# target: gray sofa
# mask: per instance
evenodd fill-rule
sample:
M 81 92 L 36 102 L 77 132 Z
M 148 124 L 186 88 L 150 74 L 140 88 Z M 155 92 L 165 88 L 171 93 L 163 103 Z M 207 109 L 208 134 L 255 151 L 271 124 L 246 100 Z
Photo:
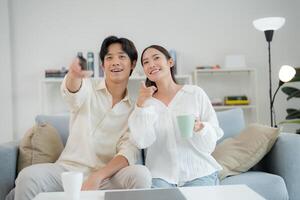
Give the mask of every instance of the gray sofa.
M 263 160 L 249 171 L 239 175 L 228 177 L 221 181 L 221 185 L 236 184 L 245 184 L 247 185 L 266 199 L 275 200 L 283 200 L 288 199 L 295 200 L 300 198 L 300 159 L 299 155 L 300 149 L 300 136 L 295 134 L 287 133 L 281 133 L 277 141 L 272 149 Z M 14 187 L 14 181 L 17 175 L 16 173 L 18 153 L 18 144 L 14 142 L 0 145 L 0 200 L 4 200 L 9 191 Z M 223 111 L 217 113 L 220 125 L 223 129 L 225 134 L 222 139 L 232 136 L 240 132 L 244 128 L 245 124 L 242 109 L 233 109 L 231 110 Z M 46 116 L 40 115 L 36 117 L 36 123 L 50 123 L 58 130 L 64 143 L 66 142 L 68 135 L 68 125 L 69 117 L 65 115 Z

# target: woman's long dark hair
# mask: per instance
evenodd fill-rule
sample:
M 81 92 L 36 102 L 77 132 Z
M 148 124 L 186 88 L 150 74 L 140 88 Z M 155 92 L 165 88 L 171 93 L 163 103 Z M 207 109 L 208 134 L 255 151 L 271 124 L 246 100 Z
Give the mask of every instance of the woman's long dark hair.
M 169 53 L 164 47 L 157 45 L 152 45 L 144 49 L 141 55 L 141 63 L 143 67 L 143 56 L 146 50 L 150 49 L 148 48 L 153 48 L 161 52 L 161 54 L 162 52 L 168 61 L 171 57 Z M 146 81 L 145 85 L 148 87 L 153 86 L 157 87 L 155 82 L 152 81 L 147 78 L 146 77 Z M 175 71 L 174 73 L 175 69 L 173 65 L 170 69 L 171 75 L 172 78 L 175 83 L 177 83 L 176 79 L 175 78 Z

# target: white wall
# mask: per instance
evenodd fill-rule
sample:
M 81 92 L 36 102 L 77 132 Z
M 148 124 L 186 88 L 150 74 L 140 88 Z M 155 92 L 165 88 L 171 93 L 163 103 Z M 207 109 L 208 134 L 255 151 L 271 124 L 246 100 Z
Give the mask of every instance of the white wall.
M 102 40 L 110 34 L 132 38 L 140 52 L 146 46 L 154 43 L 163 45 L 168 48 L 176 49 L 178 53 L 179 68 L 182 73 L 190 73 L 196 65 L 207 64 L 223 64 L 224 55 L 237 53 L 246 55 L 248 66 L 257 68 L 259 85 L 258 93 L 260 106 L 260 122 L 268 123 L 269 114 L 268 105 L 267 62 L 267 45 L 263 33 L 254 29 L 251 22 L 257 18 L 271 16 L 284 16 L 286 20 L 286 25 L 275 33 L 272 45 L 272 55 L 274 84 L 279 69 L 282 64 L 300 65 L 299 50 L 299 37 L 300 33 L 299 26 L 299 3 L 295 0 L 251 0 L 246 1 L 234 0 L 223 1 L 213 0 L 154 0 L 150 1 L 132 0 L 72 0 L 54 0 L 50 1 L 28 0 L 11 0 L 11 25 L 14 97 L 15 101 L 14 126 L 19 137 L 33 124 L 34 115 L 40 113 L 38 95 L 39 80 L 42 76 L 45 68 L 58 68 L 62 66 L 67 66 L 76 52 L 90 50 L 95 52 L 99 50 Z M 278 122 L 285 117 L 286 100 L 284 94 L 279 94 L 276 100 L 277 116 Z M 5 117 L 1 112 L 1 119 Z
M 12 140 L 13 136 L 12 117 L 12 91 L 11 72 L 11 68 L 10 45 L 10 36 L 9 23 L 8 0 L 0 0 L 0 28 L 1 26 L 0 33 L 0 70 L 1 68 L 0 77 L 0 131 L 1 129 L 0 136 L 0 143 L 3 143 Z

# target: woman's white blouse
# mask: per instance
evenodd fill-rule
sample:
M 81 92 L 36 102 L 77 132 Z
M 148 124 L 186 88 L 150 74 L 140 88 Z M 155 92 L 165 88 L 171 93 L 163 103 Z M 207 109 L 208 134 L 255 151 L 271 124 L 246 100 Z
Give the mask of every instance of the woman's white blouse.
M 200 87 L 192 85 L 184 85 L 177 93 L 168 106 L 167 106 L 157 99 L 153 98 L 147 100 L 142 108 L 136 106 L 129 119 L 130 137 L 131 141 L 140 149 L 146 148 L 146 158 L 145 163 L 151 172 L 153 178 L 161 178 L 170 183 L 181 185 L 188 181 L 211 174 L 214 172 L 222 169 L 221 167 L 211 155 L 215 148 L 217 140 L 223 136 L 223 131 L 219 126 L 216 114 L 207 95 Z M 187 139 L 181 138 L 176 119 L 176 115 L 193 114 L 199 117 L 204 126 L 202 130 L 194 133 L 192 137 Z

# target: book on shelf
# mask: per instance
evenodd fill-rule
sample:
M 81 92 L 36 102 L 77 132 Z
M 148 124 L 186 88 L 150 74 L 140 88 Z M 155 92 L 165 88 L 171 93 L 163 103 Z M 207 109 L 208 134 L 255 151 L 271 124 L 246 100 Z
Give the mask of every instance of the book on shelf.
M 249 105 L 250 102 L 249 101 L 247 96 L 243 95 L 239 95 L 237 96 L 225 96 L 224 99 L 224 105 Z
M 46 70 L 45 71 L 45 78 L 63 78 L 68 72 L 68 70 L 60 69 L 62 70 L 54 69 L 48 69 Z
M 196 69 L 199 70 L 216 70 L 220 69 L 220 66 L 218 65 L 211 66 L 205 65 L 201 66 L 197 66 Z

